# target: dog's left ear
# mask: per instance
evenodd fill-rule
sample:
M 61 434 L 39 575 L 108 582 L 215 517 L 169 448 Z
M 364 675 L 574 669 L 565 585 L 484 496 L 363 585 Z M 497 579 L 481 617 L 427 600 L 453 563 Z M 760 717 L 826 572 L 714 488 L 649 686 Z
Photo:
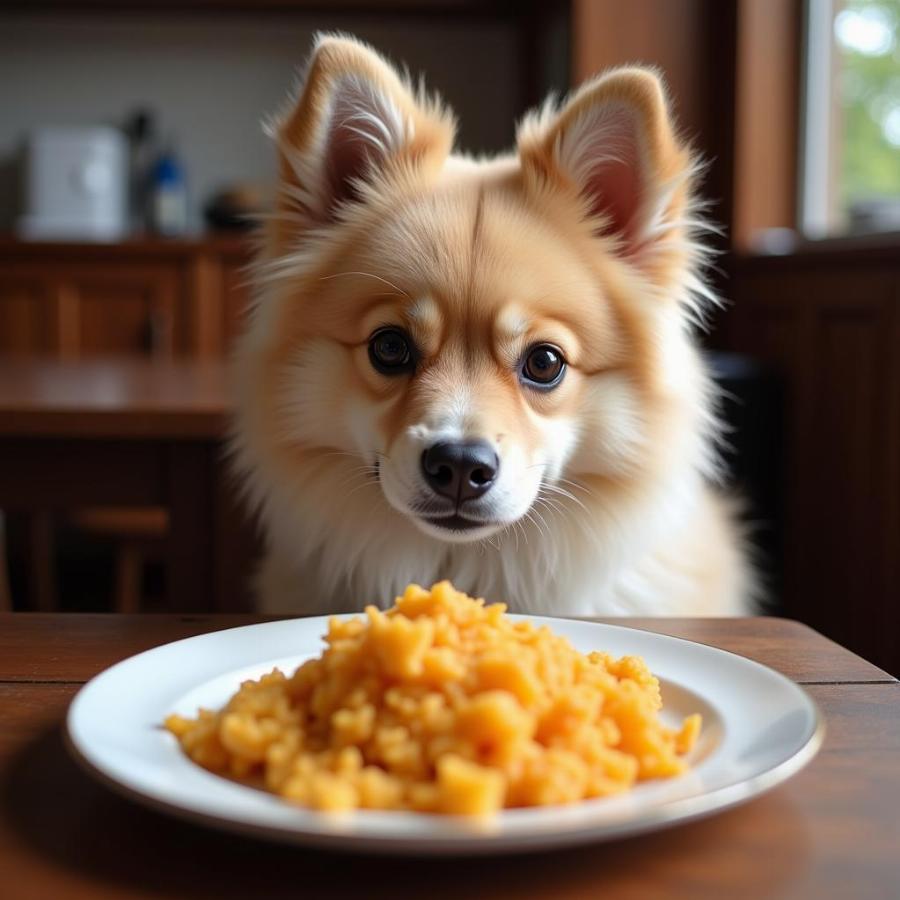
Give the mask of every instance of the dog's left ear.
M 640 68 L 621 68 L 585 84 L 559 112 L 548 110 L 524 119 L 517 141 L 524 175 L 536 191 L 565 191 L 579 200 L 581 215 L 592 224 L 595 233 L 613 238 L 621 255 L 639 262 L 644 250 L 677 229 L 688 205 L 688 180 L 693 168 L 690 154 L 676 139 L 669 117 L 662 83 L 652 71 Z

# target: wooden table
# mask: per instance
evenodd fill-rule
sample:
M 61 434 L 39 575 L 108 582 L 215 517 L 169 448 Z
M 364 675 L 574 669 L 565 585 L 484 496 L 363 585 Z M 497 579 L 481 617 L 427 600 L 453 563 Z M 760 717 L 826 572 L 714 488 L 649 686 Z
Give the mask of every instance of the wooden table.
M 122 898 L 158 896 L 202 898 L 294 897 L 402 900 L 406 898 L 512 900 L 586 900 L 590 898 L 673 898 L 747 900 L 770 898 L 842 898 L 888 900 L 900 895 L 900 684 L 885 673 L 797 622 L 776 619 L 624 620 L 627 624 L 690 638 L 750 656 L 802 683 L 824 712 L 828 731 L 823 749 L 807 769 L 766 796 L 712 818 L 656 834 L 603 845 L 503 859 L 451 860 L 406 860 L 353 857 L 256 842 L 180 822 L 126 801 L 91 779 L 66 755 L 60 728 L 69 701 L 86 679 L 123 657 L 169 640 L 259 620 L 246 616 L 130 616 L 27 614 L 0 614 L 0 895 L 9 900 L 21 898 Z
M 227 371 L 223 362 L 141 358 L 71 361 L 0 357 L 0 510 L 35 512 L 60 511 L 99 506 L 160 506 L 168 509 L 170 522 L 167 558 L 168 592 L 175 610 L 246 609 L 245 576 L 247 533 L 222 464 L 222 442 L 229 408 Z

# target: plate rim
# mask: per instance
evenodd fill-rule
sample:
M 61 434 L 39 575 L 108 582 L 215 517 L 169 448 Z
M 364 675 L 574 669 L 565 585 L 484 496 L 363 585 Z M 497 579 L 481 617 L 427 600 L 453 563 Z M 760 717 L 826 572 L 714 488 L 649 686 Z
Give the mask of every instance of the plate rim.
M 79 701 L 94 682 L 135 659 L 154 652 L 205 637 L 288 622 L 327 621 L 332 615 L 283 617 L 204 632 L 157 645 L 113 663 L 83 683 L 69 702 L 62 731 L 65 747 L 81 769 L 120 796 L 159 813 L 234 834 L 286 844 L 339 851 L 384 855 L 461 856 L 500 854 L 506 855 L 609 841 L 672 827 L 722 812 L 769 792 L 803 769 L 818 754 L 826 734 L 826 720 L 819 706 L 802 685 L 780 672 L 749 657 L 713 645 L 636 626 L 572 617 L 556 617 L 510 614 L 510 618 L 543 624 L 569 623 L 613 629 L 620 632 L 638 632 L 666 642 L 676 642 L 732 657 L 764 672 L 796 690 L 812 715 L 812 728 L 804 741 L 788 756 L 768 769 L 734 783 L 641 809 L 640 815 L 613 822 L 580 824 L 551 830 L 520 833 L 463 832 L 422 837 L 348 833 L 303 827 L 286 827 L 219 815 L 164 799 L 118 779 L 90 757 L 89 749 L 82 747 L 74 730 Z M 339 617 L 360 615 L 356 612 L 332 614 Z

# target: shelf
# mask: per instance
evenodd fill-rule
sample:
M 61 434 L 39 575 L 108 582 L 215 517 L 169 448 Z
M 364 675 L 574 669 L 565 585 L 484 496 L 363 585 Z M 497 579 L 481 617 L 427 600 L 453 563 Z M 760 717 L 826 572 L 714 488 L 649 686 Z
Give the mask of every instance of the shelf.
M 15 255 L 16 259 L 51 258 L 58 261 L 76 258 L 80 260 L 112 260 L 125 257 L 132 258 L 177 258 L 193 256 L 200 252 L 208 251 L 227 256 L 242 256 L 249 257 L 253 249 L 253 233 L 233 233 L 224 232 L 203 234 L 181 238 L 165 238 L 153 236 L 137 236 L 114 242 L 66 240 L 24 240 L 10 234 L 0 234 L 0 253 Z
M 248 13 L 351 14 L 368 15 L 398 14 L 407 16 L 464 15 L 485 18 L 501 16 L 510 17 L 526 17 L 534 8 L 559 6 L 555 0 L 533 0 L 529 3 L 512 0 L 0 0 L 0 12 L 99 12 L 128 14 L 132 12 L 173 13 Z

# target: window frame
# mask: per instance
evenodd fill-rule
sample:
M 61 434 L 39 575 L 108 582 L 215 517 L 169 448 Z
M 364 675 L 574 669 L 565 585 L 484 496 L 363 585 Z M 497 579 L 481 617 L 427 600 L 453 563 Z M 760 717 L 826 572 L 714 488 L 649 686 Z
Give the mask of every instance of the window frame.
M 834 60 L 835 46 L 833 32 L 835 0 L 803 0 L 801 66 L 800 129 L 798 171 L 798 223 L 801 234 L 808 239 L 820 239 L 840 233 L 835 229 L 834 150 Z

